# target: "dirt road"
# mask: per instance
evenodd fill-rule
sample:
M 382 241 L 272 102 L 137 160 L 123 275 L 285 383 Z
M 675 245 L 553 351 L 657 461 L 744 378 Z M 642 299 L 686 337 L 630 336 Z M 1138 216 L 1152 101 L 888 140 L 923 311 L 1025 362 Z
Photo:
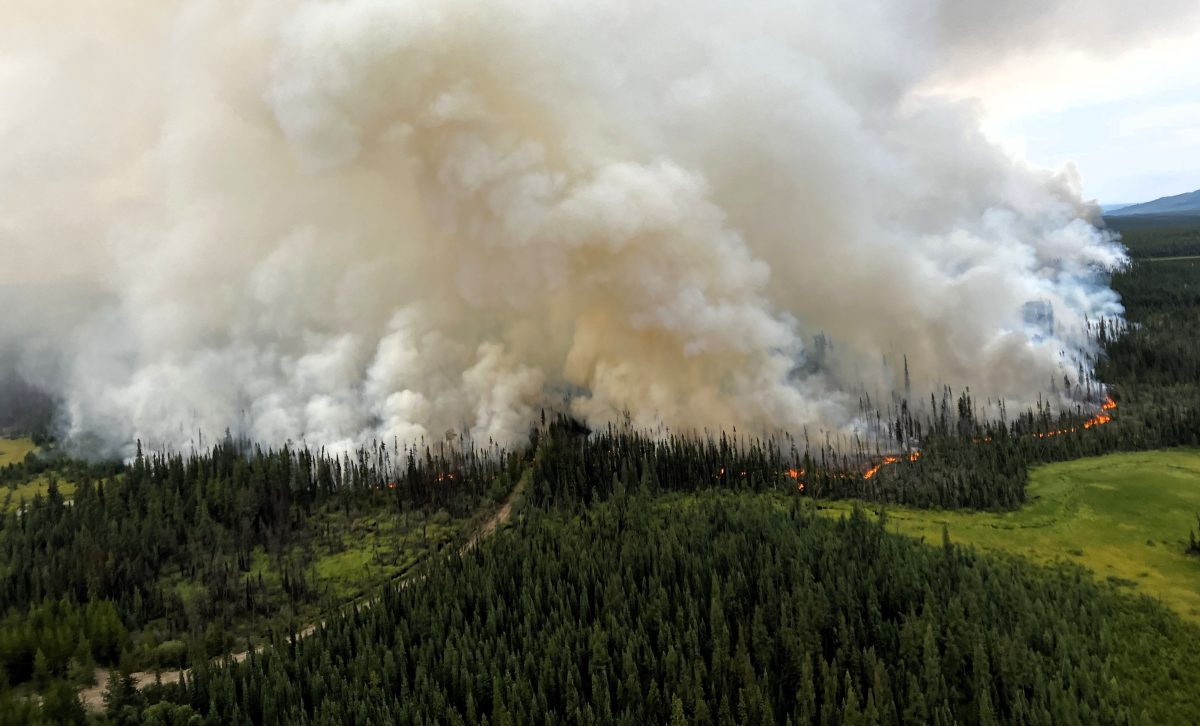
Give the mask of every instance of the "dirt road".
M 479 526 L 459 551 L 460 554 L 470 551 L 480 542 L 493 534 L 497 529 L 510 520 L 515 503 L 525 487 L 527 477 L 523 477 L 496 513 Z M 96 685 L 80 690 L 80 697 L 85 707 L 94 711 L 101 711 L 104 707 L 103 698 L 111 673 L 108 669 L 98 668 L 96 672 Z M 191 669 L 162 671 L 158 676 L 153 671 L 140 671 L 131 674 L 139 689 L 155 684 L 157 679 L 163 684 L 179 683 L 182 675 Z M 390 584 L 404 587 L 423 577 L 418 568 Z M 325 620 L 307 626 L 296 633 L 296 638 L 304 638 L 312 635 Z M 228 655 L 235 663 L 247 659 L 250 651 L 244 650 Z M 378 600 L 377 596 L 363 603 L 368 607 Z M 255 648 L 255 652 L 261 651 L 265 646 L 261 645 Z M 224 662 L 225 658 L 219 658 L 214 663 Z M 347 607 L 356 605 L 350 602 Z

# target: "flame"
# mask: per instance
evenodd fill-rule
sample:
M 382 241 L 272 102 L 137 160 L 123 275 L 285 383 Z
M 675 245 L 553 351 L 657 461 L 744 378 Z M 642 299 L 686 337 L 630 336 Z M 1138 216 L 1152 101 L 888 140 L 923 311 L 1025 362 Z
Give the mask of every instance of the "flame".
M 920 451 L 915 451 L 906 456 L 885 456 L 881 462 L 867 470 L 863 475 L 864 480 L 873 478 L 884 466 L 894 464 L 904 459 L 906 459 L 911 462 L 917 461 L 921 455 Z
M 1110 396 L 1106 396 L 1101 408 L 1100 412 L 1083 422 L 1081 426 L 1065 428 L 1047 432 L 1039 432 L 1032 435 L 1040 439 L 1050 438 L 1106 424 L 1113 420 L 1113 416 L 1110 412 L 1115 411 L 1117 404 Z M 898 462 L 904 457 L 892 456 L 885 456 L 881 462 L 868 469 L 863 475 L 863 479 L 871 479 L 885 466 Z M 911 461 L 915 461 L 920 457 L 921 453 L 917 451 L 910 454 L 907 458 Z M 992 441 L 990 436 L 982 439 L 973 439 L 974 443 L 984 443 Z
M 1117 406 L 1116 402 L 1107 395 L 1105 401 L 1101 404 L 1101 412 L 1085 421 L 1081 426 L 1065 428 L 1047 432 L 1035 434 L 1037 438 L 1041 439 L 1054 437 L 1075 432 L 1081 429 L 1088 429 L 1109 423 L 1113 420 L 1113 416 L 1106 412 L 1115 410 Z
M 1086 429 L 1109 423 L 1113 420 L 1113 415 L 1104 412 L 1113 411 L 1116 409 L 1117 405 L 1112 398 L 1107 396 L 1104 402 L 1101 406 L 1101 412 L 1083 423 L 1083 428 Z
M 1117 404 L 1111 397 L 1107 397 L 1101 406 L 1100 412 L 1085 421 L 1079 426 L 1032 434 L 1038 438 L 1047 438 L 1075 432 L 1081 429 L 1088 429 L 1109 423 L 1113 420 L 1113 416 L 1110 412 L 1115 411 Z M 876 476 L 885 467 L 906 460 L 910 462 L 916 462 L 922 455 L 920 451 L 913 451 L 906 455 L 886 455 L 879 463 L 872 466 L 862 474 L 862 479 L 869 480 Z M 800 492 L 805 491 L 805 484 L 802 479 L 805 473 L 805 469 L 789 468 L 785 472 L 788 477 L 796 481 Z M 853 478 L 851 474 L 830 472 L 828 476 L 841 479 Z M 973 439 L 973 443 L 984 443 L 992 441 L 990 436 L 980 439 Z M 724 475 L 725 469 L 721 468 L 720 475 Z
M 389 482 L 388 481 L 387 488 L 391 489 L 395 489 L 398 487 L 397 486 L 396 482 Z

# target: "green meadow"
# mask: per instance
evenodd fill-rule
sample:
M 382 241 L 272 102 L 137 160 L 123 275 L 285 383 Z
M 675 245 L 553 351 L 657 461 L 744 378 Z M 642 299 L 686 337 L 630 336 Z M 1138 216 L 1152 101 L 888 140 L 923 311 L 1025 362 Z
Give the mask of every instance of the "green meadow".
M 1188 620 L 1200 623 L 1200 557 L 1184 554 L 1189 532 L 1197 528 L 1197 514 L 1200 510 L 1200 449 L 1176 449 L 1140 453 L 1116 454 L 1039 467 L 1031 473 L 1026 506 L 1017 511 L 1001 513 L 928 510 L 889 507 L 886 511 L 888 529 L 940 545 L 944 527 L 953 541 L 972 545 L 980 549 L 1014 553 L 1042 563 L 1070 561 L 1088 568 L 1101 578 L 1157 599 Z M 852 502 L 821 502 L 820 511 L 832 517 L 849 512 L 856 505 Z
M 20 508 L 22 502 L 29 503 L 38 495 L 46 496 L 49 486 L 49 478 L 45 475 L 40 475 L 29 481 L 18 484 L 0 485 L 0 514 L 15 511 Z M 61 480 L 57 481 L 59 493 L 65 498 L 70 499 L 75 493 L 75 484 Z
M 23 482 L 0 485 L 0 514 L 11 512 L 20 508 L 22 502 L 30 503 L 37 494 L 45 495 L 49 485 L 49 477 L 43 474 Z M 28 453 L 36 450 L 36 446 L 29 438 L 17 439 L 0 439 L 0 467 L 22 461 Z M 68 498 L 74 494 L 75 484 L 58 480 L 59 493 Z
M 23 460 L 27 454 L 33 451 L 37 448 L 31 439 L 27 438 L 15 439 L 0 438 L 0 467 L 10 464 L 19 462 Z

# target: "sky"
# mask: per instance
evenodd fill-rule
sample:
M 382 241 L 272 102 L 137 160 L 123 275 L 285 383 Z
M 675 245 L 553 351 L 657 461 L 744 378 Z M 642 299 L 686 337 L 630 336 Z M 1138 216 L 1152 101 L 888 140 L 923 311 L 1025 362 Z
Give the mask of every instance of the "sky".
M 1168 37 L 1152 37 L 1124 52 L 1100 56 L 1071 52 L 1044 52 L 1036 56 L 1017 56 L 978 75 L 936 89 L 941 92 L 977 100 L 984 116 L 984 131 L 1003 147 L 1037 165 L 1054 168 L 1074 163 L 1082 178 L 1084 197 L 1106 204 L 1141 202 L 1200 189 L 1200 31 Z

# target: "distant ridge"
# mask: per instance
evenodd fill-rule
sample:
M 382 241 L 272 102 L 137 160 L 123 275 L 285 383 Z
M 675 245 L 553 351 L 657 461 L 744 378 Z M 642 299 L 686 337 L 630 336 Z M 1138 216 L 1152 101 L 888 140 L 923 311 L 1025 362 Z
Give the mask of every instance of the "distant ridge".
M 1105 211 L 1106 216 L 1118 217 L 1123 216 L 1156 215 L 1200 215 L 1200 189 L 1192 192 L 1160 198 L 1152 201 L 1139 204 L 1135 204 Z

